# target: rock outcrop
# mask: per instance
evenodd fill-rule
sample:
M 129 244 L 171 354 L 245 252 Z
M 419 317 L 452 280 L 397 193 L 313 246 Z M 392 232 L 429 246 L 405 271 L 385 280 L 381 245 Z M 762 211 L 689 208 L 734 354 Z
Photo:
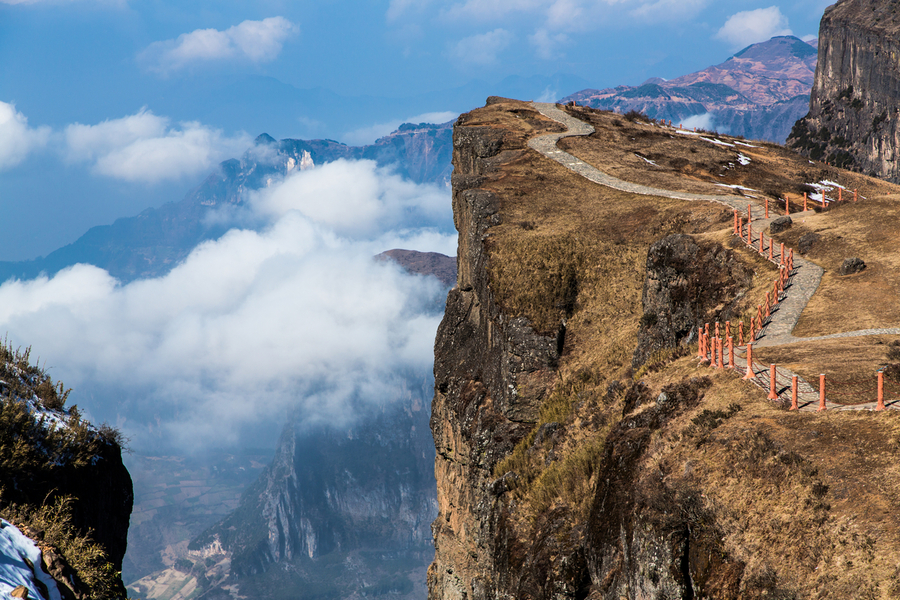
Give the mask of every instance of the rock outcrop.
M 900 181 L 900 118 L 900 64 L 897 59 L 900 54 L 900 20 L 895 3 L 887 0 L 843 0 L 827 8 L 820 24 L 818 52 L 819 58 L 807 116 L 796 123 L 786 144 L 811 158 L 896 182 Z
M 81 418 L 76 407 L 65 408 L 66 392 L 39 368 L 29 364 L 29 352 L 15 351 L 0 345 L 0 462 L 0 515 L 12 522 L 44 548 L 44 559 L 51 574 L 62 577 L 62 590 L 69 589 L 80 599 L 97 597 L 124 598 L 126 593 L 120 577 L 133 501 L 132 480 L 122 461 L 121 439 L 115 430 L 107 426 L 95 427 Z
M 705 323 L 730 321 L 742 313 L 741 301 L 752 282 L 753 272 L 735 258 L 734 253 L 719 244 L 700 244 L 689 235 L 675 234 L 662 239 L 650 247 L 647 260 L 647 272 L 642 298 L 644 312 L 638 336 L 638 343 L 632 362 L 634 368 L 640 367 L 656 353 L 668 349 L 673 349 L 697 339 L 697 327 Z

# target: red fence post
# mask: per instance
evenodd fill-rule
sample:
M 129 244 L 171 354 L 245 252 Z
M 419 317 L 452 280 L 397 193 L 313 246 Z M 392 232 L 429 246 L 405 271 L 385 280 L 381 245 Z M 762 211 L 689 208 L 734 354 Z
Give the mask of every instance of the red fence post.
M 769 248 L 768 257 L 769 261 L 773 261 L 773 241 L 770 236 L 769 244 Z
M 748 223 L 751 222 L 752 222 L 752 207 L 751 203 L 748 202 Z
M 826 411 L 826 398 L 825 400 L 826 393 L 825 389 L 826 383 L 826 378 L 825 374 L 820 374 L 819 406 L 817 412 Z
M 805 213 L 808 209 L 808 199 L 807 192 L 804 192 L 804 211 Z
M 838 202 L 842 202 L 842 189 L 844 188 L 838 187 L 839 193 L 839 195 Z
M 788 216 L 790 215 L 789 200 L 789 199 L 786 195 L 785 198 L 786 210 L 785 215 Z
M 698 358 L 702 359 L 705 355 L 704 350 L 704 345 L 703 328 L 701 324 L 698 329 Z
M 883 390 L 884 384 L 883 373 L 882 369 L 877 372 L 877 402 L 876 411 L 881 411 L 885 409 Z
M 723 355 L 724 351 L 724 343 L 723 339 L 717 336 L 716 340 L 717 340 L 717 369 L 723 369 L 724 367 Z
M 791 383 L 792 391 L 792 405 L 790 410 L 795 411 L 799 411 L 798 400 L 798 376 L 793 374 Z
M 776 391 L 776 364 L 770 364 L 770 389 L 768 394 L 767 399 L 772 400 L 778 400 L 778 395 Z
M 752 342 L 748 342 L 747 347 L 747 351 L 746 355 L 747 361 L 746 373 L 743 379 L 746 380 L 751 380 L 755 378 L 752 366 Z
M 767 197 L 765 200 L 765 218 L 768 219 L 769 217 L 769 200 Z
M 733 337 L 729 336 L 727 339 L 728 349 L 728 369 L 735 369 L 734 358 L 734 348 Z
M 857 202 L 858 200 L 858 190 L 854 189 L 854 202 Z

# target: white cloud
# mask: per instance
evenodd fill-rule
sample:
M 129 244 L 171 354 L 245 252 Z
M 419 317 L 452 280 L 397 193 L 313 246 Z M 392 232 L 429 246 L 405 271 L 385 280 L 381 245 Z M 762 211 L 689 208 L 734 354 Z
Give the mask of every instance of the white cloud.
M 427 113 L 410 117 L 400 120 L 394 120 L 361 128 L 348 132 L 342 136 L 341 141 L 350 145 L 363 145 L 370 144 L 378 139 L 395 131 L 404 123 L 428 123 L 441 124 L 452 120 L 460 115 L 454 112 L 444 111 L 446 112 L 437 112 Z
M 28 126 L 27 118 L 21 113 L 16 110 L 15 105 L 0 101 L 0 171 L 13 167 L 19 164 L 32 152 L 45 146 L 49 138 L 51 130 L 46 126 L 32 128 Z
M 245 21 L 224 31 L 213 29 L 200 29 L 181 35 L 176 39 L 156 42 L 147 47 L 139 56 L 139 60 L 147 64 L 150 69 L 164 75 L 198 63 L 231 59 L 248 60 L 252 62 L 270 62 L 280 54 L 284 42 L 298 31 L 298 27 L 283 17 L 278 16 L 265 19 L 261 21 Z
M 731 16 L 719 30 L 714 37 L 723 40 L 736 49 L 740 49 L 755 43 L 766 41 L 776 36 L 792 35 L 792 31 L 788 27 L 788 20 L 776 5 L 766 8 L 739 12 Z
M 695 115 L 684 119 L 680 124 L 686 129 L 693 129 L 695 128 L 710 131 L 716 131 L 716 128 L 714 120 L 714 116 L 710 113 L 703 113 L 705 114 Z
M 550 31 L 563 31 L 580 32 L 593 30 L 613 22 L 620 23 L 625 14 L 641 21 L 680 20 L 694 16 L 709 4 L 709 0 L 496 0 L 489 2 L 478 0 L 466 0 L 462 2 L 451 2 L 439 12 L 447 20 L 491 22 L 503 23 L 507 27 L 511 27 L 510 20 L 539 18 L 542 27 Z
M 386 18 L 388 22 L 394 21 L 407 14 L 414 12 L 422 12 L 431 2 L 431 0 L 391 0 L 386 14 Z
M 65 152 L 68 160 L 90 162 L 95 173 L 128 181 L 150 183 L 165 180 L 174 180 L 204 172 L 225 158 L 241 154 L 252 142 L 246 133 L 228 138 L 219 130 L 211 129 L 196 122 L 181 123 L 180 128 L 171 128 L 168 118 L 156 115 L 145 108 L 137 114 L 92 125 L 72 124 L 65 129 Z
M 559 47 L 569 41 L 567 35 L 561 33 L 551 34 L 546 28 L 541 28 L 529 37 L 529 41 L 534 48 L 537 56 L 544 60 L 551 60 L 560 58 L 561 54 Z
M 638 2 L 636 7 L 632 9 L 631 15 L 641 20 L 655 23 L 673 20 L 682 20 L 689 19 L 699 14 L 709 4 L 709 0 L 656 0 Z
M 452 56 L 466 65 L 474 65 L 485 66 L 497 62 L 498 54 L 508 47 L 514 38 L 513 34 L 501 27 L 487 33 L 474 35 L 463 39 L 453 46 L 451 52 Z
M 456 237 L 445 232 L 451 228 L 450 197 L 435 186 L 408 183 L 370 161 L 340 162 L 289 175 L 284 182 L 250 196 L 250 210 L 267 224 L 257 231 L 235 228 L 217 241 L 205 243 L 165 277 L 121 285 L 96 266 L 78 265 L 49 278 L 7 282 L 0 286 L 0 327 L 15 345 L 29 345 L 52 369 L 51 374 L 75 389 L 72 398 L 92 418 L 120 424 L 136 448 L 148 447 L 154 440 L 184 445 L 227 444 L 263 425 L 279 428 L 288 409 L 299 405 L 305 417 L 349 418 L 353 403 L 390 401 L 399 372 L 426 373 L 431 362 L 434 336 L 439 317 L 433 309 L 442 294 L 435 280 L 407 275 L 391 264 L 372 261 L 373 254 L 398 247 L 454 253 Z

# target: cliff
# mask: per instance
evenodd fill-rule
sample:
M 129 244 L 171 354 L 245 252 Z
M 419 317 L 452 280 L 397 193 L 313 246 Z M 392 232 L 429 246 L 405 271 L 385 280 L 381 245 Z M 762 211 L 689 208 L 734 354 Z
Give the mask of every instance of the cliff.
M 433 555 L 430 524 L 436 513 L 433 468 L 434 450 L 428 426 L 427 394 L 432 380 L 409 376 L 391 393 L 356 406 L 357 414 L 345 423 L 310 423 L 298 418 L 285 425 L 272 461 L 242 495 L 240 503 L 232 513 L 197 536 L 169 562 L 169 567 L 128 585 L 141 597 L 210 598 L 254 597 L 259 598 L 345 598 L 382 595 L 405 600 L 425 596 L 425 570 Z
M 491 97 L 485 107 L 460 116 L 454 131 L 453 209 L 459 236 L 457 287 L 451 290 L 435 345 L 435 386 L 431 422 L 435 443 L 439 514 L 432 527 L 437 551 L 427 576 L 431 600 L 506 598 L 561 599 L 886 597 L 896 593 L 897 520 L 877 508 L 893 495 L 896 415 L 876 419 L 864 412 L 793 413 L 732 373 L 702 365 L 697 359 L 696 330 L 704 322 L 749 322 L 777 270 L 731 237 L 732 211 L 716 203 L 634 193 L 595 184 L 527 147 L 529 138 L 562 128 L 526 103 Z M 810 164 L 775 145 L 750 145 L 729 137 L 704 138 L 586 108 L 569 108 L 569 114 L 592 124 L 595 134 L 558 143 L 578 158 L 564 161 L 575 169 L 586 163 L 640 184 L 672 189 L 674 194 L 726 194 L 760 208 L 763 196 L 804 193 L 795 183 Z M 788 361 L 804 374 L 819 367 L 847 376 L 851 366 L 885 361 L 885 343 L 898 337 L 894 329 L 892 336 L 859 340 L 859 354 L 836 356 L 827 368 L 819 362 L 830 341 L 807 341 L 783 350 L 763 349 L 763 361 Z M 790 243 L 811 230 L 829 238 L 808 255 L 830 268 L 850 242 L 839 235 L 856 229 L 867 209 L 844 205 L 827 212 L 796 215 L 794 229 L 780 239 Z M 830 169 L 827 176 L 861 188 L 880 210 L 897 215 L 896 187 Z M 867 283 L 826 278 L 827 297 L 872 293 Z M 851 246 L 896 254 L 875 235 L 860 232 Z M 845 331 L 861 320 L 843 313 L 826 320 L 829 333 Z M 892 315 L 867 312 L 880 327 L 890 327 Z M 873 468 L 879 468 L 879 484 L 861 492 Z M 892 285 L 900 284 L 897 270 L 883 270 Z M 839 441 L 857 435 L 864 441 L 849 446 Z
M 897 152 L 900 136 L 897 114 L 900 109 L 900 69 L 898 65 L 900 21 L 894 3 L 886 0 L 843 0 L 826 9 L 820 25 L 818 52 L 819 58 L 807 116 L 796 124 L 786 144 L 811 158 L 896 182 L 900 180 L 900 163 Z
M 812 46 L 792 36 L 782 36 L 747 47 L 722 63 L 697 72 L 669 80 L 654 78 L 639 86 L 623 86 L 602 90 L 586 89 L 566 97 L 561 102 L 575 101 L 583 105 L 625 113 L 631 110 L 640 111 L 655 119 L 664 119 L 679 123 L 691 117 L 708 115 L 713 127 L 721 131 L 750 138 L 783 142 L 797 119 L 806 113 L 816 64 L 816 51 Z
M 44 568 L 56 578 L 64 598 L 125 598 L 125 589 L 120 577 L 133 498 L 131 479 L 122 462 L 120 434 L 108 426 L 95 427 L 81 419 L 77 407 L 64 407 L 67 392 L 36 366 L 29 364 L 29 351 L 21 352 L 2 346 L 0 350 L 0 426 L 3 430 L 0 455 L 0 516 L 15 524 L 37 543 L 43 552 Z

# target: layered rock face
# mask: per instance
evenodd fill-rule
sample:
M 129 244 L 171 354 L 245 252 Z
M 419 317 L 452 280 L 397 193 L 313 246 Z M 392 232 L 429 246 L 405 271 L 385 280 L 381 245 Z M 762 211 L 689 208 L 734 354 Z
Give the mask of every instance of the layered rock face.
M 795 125 L 786 144 L 809 157 L 896 182 L 900 180 L 900 120 L 897 115 L 900 111 L 900 17 L 895 3 L 885 0 L 844 0 L 826 9 L 820 25 L 819 42 L 819 59 L 810 100 L 809 114 Z
M 492 598 L 502 589 L 513 589 L 520 574 L 508 564 L 510 559 L 506 549 L 510 532 L 505 526 L 502 495 L 514 481 L 494 478 L 491 471 L 530 430 L 537 418 L 540 402 L 554 378 L 559 352 L 556 336 L 538 335 L 523 318 L 510 319 L 501 313 L 492 296 L 488 274 L 485 241 L 490 226 L 499 224 L 499 201 L 493 192 L 480 187 L 485 179 L 497 175 L 497 166 L 523 152 L 522 141 L 504 140 L 504 131 L 488 127 L 466 127 L 464 114 L 454 132 L 453 208 L 455 224 L 459 232 L 458 263 L 458 284 L 448 295 L 446 310 L 435 341 L 435 387 L 431 423 L 437 455 L 435 465 L 440 513 L 433 526 L 437 557 L 428 572 L 429 599 Z
M 424 400 L 431 378 L 414 386 L 404 386 L 401 396 L 380 406 L 350 426 L 288 424 L 281 435 L 274 459 L 261 476 L 244 494 L 238 510 L 191 542 L 192 559 L 227 554 L 230 560 L 227 579 L 204 584 L 205 592 L 221 594 L 223 588 L 238 584 L 242 593 L 264 598 L 346 597 L 363 593 L 394 593 L 399 599 L 424 594 L 424 568 L 433 554 L 430 525 L 436 513 L 434 478 L 431 468 L 434 454 L 428 427 L 428 410 Z

